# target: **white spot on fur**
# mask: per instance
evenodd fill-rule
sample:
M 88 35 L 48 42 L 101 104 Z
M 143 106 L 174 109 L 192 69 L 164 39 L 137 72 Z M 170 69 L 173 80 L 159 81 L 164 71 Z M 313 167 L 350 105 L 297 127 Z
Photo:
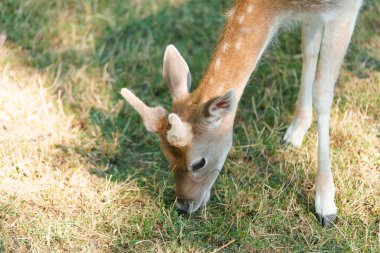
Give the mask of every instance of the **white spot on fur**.
M 226 41 L 223 45 L 223 52 L 227 51 L 229 48 L 230 46 Z
M 253 10 L 253 5 L 248 5 L 247 9 L 247 13 L 251 13 Z
M 249 34 L 252 30 L 249 28 L 241 28 L 240 31 L 241 34 L 245 35 Z
M 240 50 L 241 46 L 241 40 L 238 40 L 235 45 L 236 50 Z
M 219 58 L 217 58 L 215 68 L 216 66 L 216 69 L 220 68 L 221 63 L 221 59 Z
M 243 24 L 245 19 L 245 16 L 239 16 L 238 18 L 238 22 L 239 24 Z

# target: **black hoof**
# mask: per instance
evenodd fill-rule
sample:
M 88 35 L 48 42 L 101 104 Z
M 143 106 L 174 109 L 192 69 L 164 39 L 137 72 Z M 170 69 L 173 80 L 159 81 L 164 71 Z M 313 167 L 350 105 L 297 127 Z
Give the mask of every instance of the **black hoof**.
M 284 149 L 288 149 L 291 145 L 289 142 L 283 139 L 281 139 L 280 143 L 282 148 Z
M 318 219 L 321 225 L 326 228 L 330 228 L 333 227 L 336 222 L 337 218 L 336 214 L 334 214 L 322 216 L 318 214 L 317 215 Z

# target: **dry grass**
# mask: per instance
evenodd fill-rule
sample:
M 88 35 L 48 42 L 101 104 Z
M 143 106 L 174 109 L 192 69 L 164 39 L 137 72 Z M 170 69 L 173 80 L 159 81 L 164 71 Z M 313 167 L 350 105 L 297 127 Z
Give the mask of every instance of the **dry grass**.
M 215 1 L 206 4 L 202 1 L 111 1 L 11 1 L 5 0 L 0 5 L 0 22 L 8 37 L 0 52 L 0 252 L 208 252 L 217 251 L 242 252 L 378 252 L 380 245 L 380 185 L 380 36 L 378 16 L 380 3 L 368 1 L 362 12 L 337 88 L 331 123 L 331 153 L 337 192 L 339 223 L 331 230 L 322 229 L 314 216 L 314 184 L 316 165 L 316 126 L 312 127 L 300 149 L 282 149 L 278 144 L 291 118 L 298 89 L 301 61 L 296 59 L 299 54 L 299 35 L 282 35 L 264 58 L 255 76 L 250 82 L 240 105 L 236 123 L 234 145 L 224 169 L 214 187 L 211 201 L 207 208 L 192 215 L 180 215 L 173 206 L 173 181 L 161 154 L 155 136 L 146 133 L 136 113 L 125 105 L 118 93 L 121 87 L 131 87 L 153 105 L 160 103 L 169 107 L 169 95 L 160 74 L 163 49 L 167 43 L 175 43 L 189 60 L 195 83 L 200 77 L 210 55 L 223 20 L 223 13 L 232 1 Z

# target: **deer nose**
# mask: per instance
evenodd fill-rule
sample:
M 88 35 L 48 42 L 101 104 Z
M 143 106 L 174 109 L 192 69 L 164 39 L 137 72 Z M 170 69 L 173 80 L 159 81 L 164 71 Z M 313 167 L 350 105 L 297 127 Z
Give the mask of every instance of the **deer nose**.
M 177 208 L 180 212 L 184 212 L 184 213 L 188 212 L 191 205 L 193 201 L 190 200 L 177 198 L 176 200 L 176 204 Z

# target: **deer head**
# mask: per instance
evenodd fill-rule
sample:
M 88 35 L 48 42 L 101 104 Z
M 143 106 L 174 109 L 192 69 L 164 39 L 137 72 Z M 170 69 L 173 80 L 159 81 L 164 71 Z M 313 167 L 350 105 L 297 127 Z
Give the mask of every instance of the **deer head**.
M 122 89 L 121 94 L 140 115 L 147 130 L 156 133 L 160 138 L 160 146 L 172 169 L 175 179 L 176 205 L 181 211 L 192 212 L 208 203 L 210 196 L 210 191 L 224 163 L 232 144 L 232 130 L 237 101 L 235 90 L 228 90 L 224 95 L 216 96 L 206 100 L 200 98 L 202 92 L 189 93 L 191 82 L 191 77 L 188 65 L 174 46 L 170 44 L 166 49 L 163 64 L 163 76 L 167 83 L 172 99 L 172 113 L 168 114 L 162 107 L 151 108 L 146 105 L 131 92 L 127 89 Z

